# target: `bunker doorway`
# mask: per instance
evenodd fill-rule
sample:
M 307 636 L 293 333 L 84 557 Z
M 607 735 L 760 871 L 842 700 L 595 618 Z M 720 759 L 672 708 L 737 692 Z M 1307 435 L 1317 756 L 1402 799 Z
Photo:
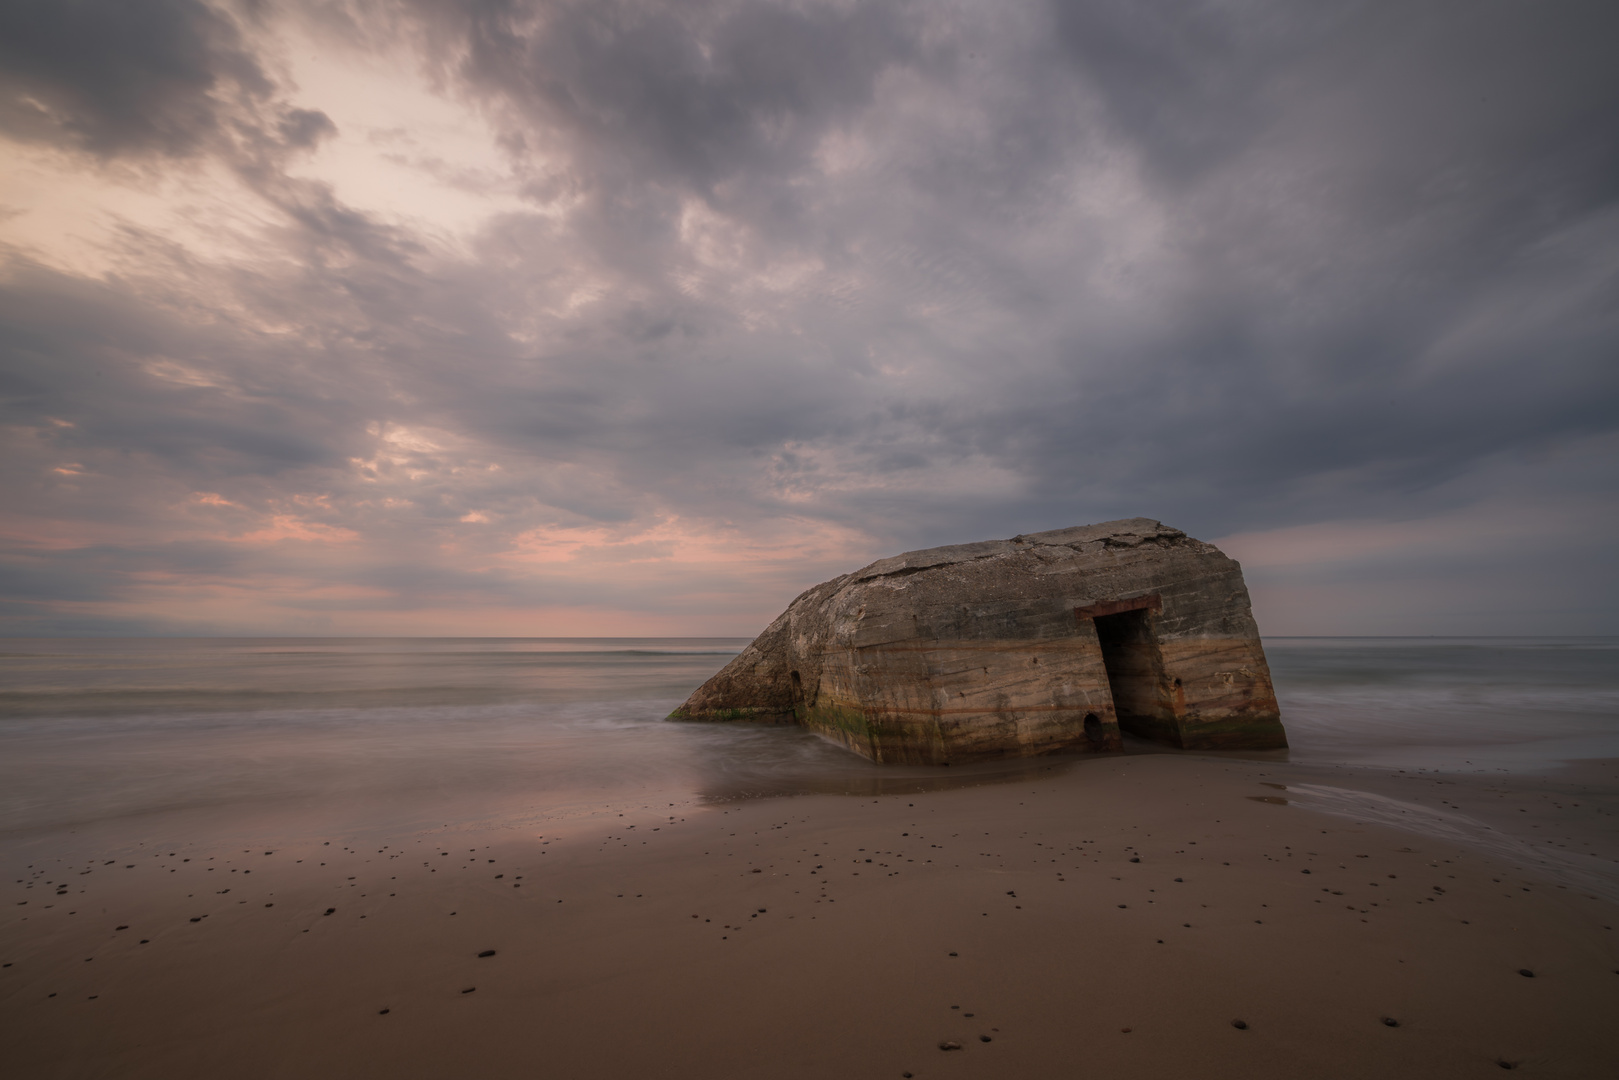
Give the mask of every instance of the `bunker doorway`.
M 796 671 L 790 671 L 791 697 L 792 712 L 796 721 L 802 723 L 807 719 L 806 697 L 800 672 Z
M 1161 653 L 1153 632 L 1148 609 L 1138 609 L 1097 617 L 1093 619 L 1120 730 L 1171 745 L 1180 745 L 1179 731 L 1165 686 Z

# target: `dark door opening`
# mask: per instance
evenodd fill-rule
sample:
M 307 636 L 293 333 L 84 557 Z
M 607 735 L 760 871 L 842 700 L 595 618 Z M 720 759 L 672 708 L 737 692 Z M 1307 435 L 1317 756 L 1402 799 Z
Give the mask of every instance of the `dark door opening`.
M 801 724 L 807 717 L 807 712 L 802 678 L 798 671 L 791 671 L 790 674 L 792 710 L 795 717 Z
M 1129 733 L 1174 745 L 1180 744 L 1171 703 L 1165 690 L 1161 655 L 1151 627 L 1149 610 L 1139 609 L 1093 618 L 1120 729 Z
M 1106 736 L 1101 720 L 1095 713 L 1087 713 L 1083 720 L 1083 731 L 1086 738 L 1092 745 L 1100 746 L 1104 743 Z

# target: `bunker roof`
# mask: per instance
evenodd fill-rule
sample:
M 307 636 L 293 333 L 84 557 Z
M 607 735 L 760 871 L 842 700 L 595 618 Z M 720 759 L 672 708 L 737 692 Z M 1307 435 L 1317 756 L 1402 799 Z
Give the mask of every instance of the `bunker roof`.
M 913 551 L 877 561 L 853 573 L 849 579 L 850 583 L 881 577 L 914 572 L 940 566 L 953 565 L 1018 552 L 1032 546 L 1066 547 L 1075 550 L 1096 551 L 1106 547 L 1135 547 L 1147 541 L 1183 539 L 1186 534 L 1152 519 L 1138 517 L 1022 535 L 1009 539 L 943 546 Z

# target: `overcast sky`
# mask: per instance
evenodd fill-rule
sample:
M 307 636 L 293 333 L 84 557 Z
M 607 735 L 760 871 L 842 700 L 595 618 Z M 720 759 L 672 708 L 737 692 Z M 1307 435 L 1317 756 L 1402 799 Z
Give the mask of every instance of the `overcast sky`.
M 1265 633 L 1619 633 L 1619 8 L 1608 1 L 1319 3 L 996 0 L 713 2 L 5 0 L 0 28 L 0 633 L 754 634 L 804 587 L 896 551 L 1140 515 L 1186 530 L 1242 559 Z

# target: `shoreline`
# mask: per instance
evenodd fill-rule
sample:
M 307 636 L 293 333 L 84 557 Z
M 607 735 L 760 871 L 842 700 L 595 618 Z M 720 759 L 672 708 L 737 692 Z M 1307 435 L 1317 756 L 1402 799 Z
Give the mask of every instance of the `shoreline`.
M 1472 1076 L 1502 1060 L 1540 1075 L 1599 1076 L 1619 1071 L 1619 904 L 1460 843 L 1323 813 L 1268 785 L 1334 787 L 1518 826 L 1517 833 L 1619 859 L 1619 762 L 1586 762 L 1561 775 L 1466 778 L 1175 754 L 1132 754 L 1055 762 L 1012 780 L 917 794 L 800 796 L 654 808 L 628 803 L 562 828 L 455 828 L 364 844 L 357 838 L 252 850 L 176 842 L 143 857 L 35 864 L 4 905 L 0 1051 L 21 1075 L 38 1076 L 576 1076 L 1072 1076 L 1075 1069 L 1127 1076 Z M 68 881 L 63 897 L 41 883 Z

